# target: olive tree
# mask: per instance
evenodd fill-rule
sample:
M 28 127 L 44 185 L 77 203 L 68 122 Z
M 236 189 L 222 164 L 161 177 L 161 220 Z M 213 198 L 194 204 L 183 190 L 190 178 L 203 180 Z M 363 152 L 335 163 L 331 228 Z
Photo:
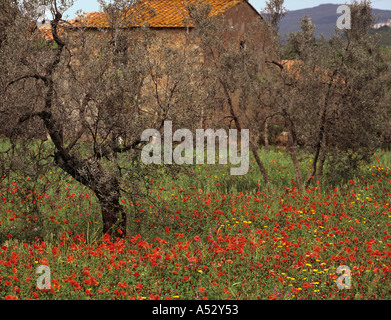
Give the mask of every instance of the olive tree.
M 335 36 L 328 40 L 323 37 L 315 39 L 313 34 L 316 26 L 312 25 L 308 17 L 302 18 L 302 30 L 288 37 L 289 43 L 296 53 L 297 60 L 275 63 L 276 67 L 269 78 L 267 94 L 276 113 L 284 120 L 288 138 L 287 148 L 294 164 L 296 179 L 301 187 L 307 187 L 315 179 L 320 181 L 327 161 L 330 177 L 334 180 L 339 177 L 345 179 L 357 170 L 361 162 L 369 159 L 379 145 L 379 135 L 384 117 L 383 99 L 386 93 L 385 80 L 389 70 L 376 37 L 370 35 L 369 29 L 374 20 L 369 2 L 352 2 L 351 7 L 352 29 L 336 30 Z M 297 155 L 299 147 L 310 153 L 312 162 L 308 176 L 303 179 L 299 160 Z
M 180 114 L 180 106 L 191 106 L 197 97 L 188 85 L 195 76 L 190 59 L 198 52 L 185 41 L 182 47 L 175 48 L 149 28 L 141 25 L 139 12 L 145 13 L 148 8 L 140 7 L 138 1 L 99 1 L 108 22 L 98 30 L 87 28 L 87 22 L 80 18 L 78 23 L 71 24 L 63 19 L 63 14 L 72 4 L 71 0 L 58 0 L 15 2 L 13 6 L 17 13 L 16 22 L 5 30 L 6 41 L 1 44 L 0 58 L 2 62 L 0 73 L 1 86 L 0 125 L 11 147 L 0 153 L 3 166 L 2 176 L 16 170 L 28 172 L 29 176 L 38 176 L 43 166 L 54 165 L 95 193 L 101 208 L 104 233 L 123 236 L 127 233 L 127 215 L 120 200 L 127 191 L 122 188 L 124 183 L 131 185 L 133 190 L 129 196 L 142 194 L 141 186 L 151 171 L 140 163 L 139 149 L 142 143 L 140 134 L 147 128 L 162 129 L 164 121 Z M 53 17 L 48 28 L 26 28 L 32 21 L 36 21 L 42 4 L 49 8 Z M 191 118 L 193 108 L 188 107 L 183 118 Z
M 265 62 L 272 53 L 271 49 L 270 28 L 260 16 L 248 25 L 248 29 L 241 32 L 231 26 L 224 16 L 213 19 L 208 18 L 208 7 L 201 2 L 189 6 L 190 16 L 195 26 L 194 33 L 198 44 L 205 57 L 201 70 L 205 86 L 205 103 L 215 109 L 209 111 L 209 117 L 213 125 L 218 126 L 234 127 L 240 132 L 244 129 L 250 129 L 250 137 L 249 146 L 266 185 L 269 181 L 268 174 L 258 153 L 257 138 L 260 132 L 259 124 L 264 115 L 261 108 L 260 99 L 263 84 L 262 80 L 265 70 Z

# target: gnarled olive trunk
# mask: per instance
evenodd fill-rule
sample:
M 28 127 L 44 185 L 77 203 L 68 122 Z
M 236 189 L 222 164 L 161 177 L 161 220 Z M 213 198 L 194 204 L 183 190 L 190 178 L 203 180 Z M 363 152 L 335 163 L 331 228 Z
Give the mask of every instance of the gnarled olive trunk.
M 116 176 L 112 173 L 107 172 L 103 167 L 99 160 L 95 159 L 81 160 L 68 154 L 59 151 L 56 155 L 55 161 L 60 168 L 69 174 L 76 180 L 93 191 L 96 195 L 101 206 L 103 225 L 103 234 L 108 234 L 113 237 L 124 237 L 126 234 L 126 228 L 127 222 L 126 215 L 120 202 L 120 184 Z
M 126 228 L 127 222 L 126 215 L 120 202 L 120 194 L 118 184 L 113 177 L 113 181 L 104 185 L 100 185 L 99 187 L 95 187 L 95 192 L 99 201 L 101 208 L 103 224 L 103 233 L 108 234 L 113 237 L 124 237 L 126 234 Z

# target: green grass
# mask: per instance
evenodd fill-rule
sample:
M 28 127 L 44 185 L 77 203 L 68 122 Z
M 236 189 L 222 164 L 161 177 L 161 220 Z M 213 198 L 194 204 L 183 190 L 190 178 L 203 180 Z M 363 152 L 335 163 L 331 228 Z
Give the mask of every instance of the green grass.
M 283 150 L 271 150 L 268 154 L 260 153 L 271 180 L 270 186 L 265 186 L 254 161 L 247 176 L 230 176 L 228 166 L 213 165 L 189 166 L 183 170 L 173 171 L 163 166 L 156 168 L 153 176 L 147 177 L 146 195 L 133 199 L 125 192 L 122 199 L 128 218 L 128 237 L 123 240 L 101 238 L 102 223 L 99 206 L 95 197 L 91 192 L 55 168 L 45 171 L 37 181 L 24 176 L 15 175 L 3 180 L 0 186 L 1 200 L 0 298 L 77 299 L 203 299 L 391 299 L 389 276 L 391 241 L 388 235 L 391 219 L 391 170 L 387 165 L 391 163 L 391 153 L 379 152 L 371 164 L 364 164 L 358 173 L 340 185 L 316 184 L 302 194 L 293 183 L 294 172 L 289 158 Z M 52 289 L 48 291 L 36 289 L 36 267 L 42 264 L 50 265 L 52 273 Z M 340 275 L 335 272 L 339 265 L 348 265 L 352 271 L 352 290 L 338 290 L 335 281 Z M 310 159 L 301 155 L 303 178 L 309 173 Z M 132 191 L 132 185 L 123 184 L 125 191 Z

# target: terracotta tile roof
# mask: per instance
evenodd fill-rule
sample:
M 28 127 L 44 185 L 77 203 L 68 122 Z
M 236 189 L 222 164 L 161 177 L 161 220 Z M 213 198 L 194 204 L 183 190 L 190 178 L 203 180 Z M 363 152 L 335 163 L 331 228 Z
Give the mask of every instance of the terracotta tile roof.
M 53 38 L 50 26 L 42 26 L 42 27 L 36 30 L 35 33 L 39 36 L 47 40 L 52 40 Z
M 176 28 L 185 27 L 185 22 L 188 17 L 188 13 L 186 6 L 190 3 L 196 3 L 196 0 L 141 0 L 135 8 L 129 10 L 124 13 L 124 19 L 128 20 L 131 26 L 135 27 L 139 27 L 145 24 L 157 28 Z M 109 20 L 105 13 L 99 12 L 90 12 L 69 21 L 67 24 L 63 24 L 64 27 L 68 26 L 94 28 L 108 28 L 110 24 Z M 209 16 L 211 17 L 220 15 L 242 2 L 247 2 L 247 0 L 202 0 L 206 5 L 210 5 L 211 10 Z M 51 30 L 50 26 L 43 26 L 37 32 L 46 39 L 52 40 Z
M 301 69 L 303 65 L 303 61 L 299 60 L 283 60 L 279 62 L 290 75 L 294 75 L 298 76 L 300 73 Z
M 151 27 L 164 28 L 185 27 L 184 20 L 189 17 L 185 6 L 190 2 L 196 3 L 194 0 L 187 1 L 179 0 L 141 0 L 134 9 L 129 10 L 123 15 L 132 21 L 130 25 L 138 27 L 147 24 Z M 109 27 L 110 24 L 107 17 L 104 13 L 96 12 L 91 12 L 68 22 L 75 26 L 82 25 L 86 27 L 97 27 L 95 28 Z M 211 8 L 210 16 L 219 16 L 236 5 L 247 0 L 203 0 L 204 4 L 209 4 Z
M 300 78 L 303 71 L 302 70 L 304 63 L 304 61 L 300 60 L 283 60 L 279 62 L 287 72 L 289 76 L 298 79 Z M 330 80 L 332 78 L 332 72 L 328 71 L 325 70 L 319 67 L 315 67 L 314 72 L 315 70 L 315 74 L 319 77 L 320 81 L 327 84 Z M 345 83 L 345 81 L 339 77 L 338 76 L 334 76 L 333 78 L 333 82 L 340 83 Z
M 184 21 L 188 16 L 186 6 L 189 2 L 196 2 L 193 0 L 189 1 L 177 0 L 141 0 L 136 6 L 136 7 L 127 11 L 124 15 L 125 16 L 132 21 L 132 26 L 139 27 L 145 24 L 155 28 L 176 28 L 185 26 Z M 82 25 L 93 28 L 109 27 L 110 24 L 106 15 L 101 12 L 91 12 L 70 21 L 69 22 L 75 26 Z M 247 0 L 204 0 L 203 2 L 211 6 L 210 16 L 219 16 L 236 5 Z

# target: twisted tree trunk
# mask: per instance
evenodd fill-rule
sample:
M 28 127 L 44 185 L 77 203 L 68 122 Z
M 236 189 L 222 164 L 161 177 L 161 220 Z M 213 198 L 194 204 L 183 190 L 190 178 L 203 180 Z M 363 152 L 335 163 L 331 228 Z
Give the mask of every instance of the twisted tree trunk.
M 116 178 L 111 178 L 109 182 L 101 184 L 95 187 L 96 191 L 95 192 L 99 201 L 102 213 L 103 225 L 103 233 L 108 234 L 112 236 L 118 236 L 122 237 L 126 235 L 126 230 L 127 220 L 126 215 L 120 202 L 120 188 Z
M 50 137 L 56 149 L 55 157 L 55 162 L 62 170 L 70 175 L 77 181 L 87 187 L 95 193 L 101 206 L 103 223 L 103 232 L 113 236 L 119 236 L 124 237 L 126 234 L 126 216 L 120 203 L 120 186 L 118 180 L 114 174 L 107 172 L 98 160 L 99 156 L 96 152 L 93 158 L 83 159 L 76 155 L 69 153 L 75 142 L 71 142 L 67 148 L 64 143 L 63 133 L 63 129 L 60 122 L 54 115 L 53 108 L 54 100 L 55 84 L 53 78 L 55 72 L 61 61 L 62 54 L 66 44 L 59 38 L 57 30 L 58 25 L 62 15 L 56 12 L 55 19 L 51 22 L 53 38 L 58 45 L 56 55 L 53 61 L 47 68 L 47 73 L 45 77 L 38 77 L 46 84 L 47 88 L 44 111 L 37 113 L 36 116 L 39 116 L 43 121 Z

